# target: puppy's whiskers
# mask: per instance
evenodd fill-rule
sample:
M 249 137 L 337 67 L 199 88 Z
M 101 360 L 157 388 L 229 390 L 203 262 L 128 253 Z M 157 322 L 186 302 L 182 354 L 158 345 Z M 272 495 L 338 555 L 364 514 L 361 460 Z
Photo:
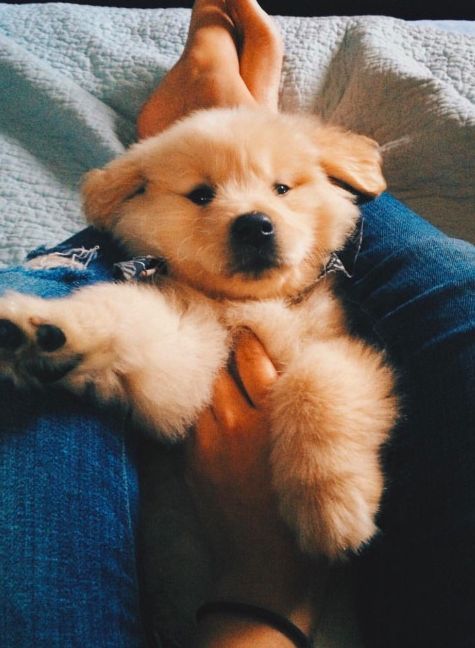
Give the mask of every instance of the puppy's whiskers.
M 176 249 L 176 257 L 178 261 L 182 261 L 186 260 L 188 256 L 186 252 L 183 248 L 184 246 L 188 246 L 193 239 L 193 235 L 191 234 L 181 239 Z
M 410 144 L 412 139 L 410 136 L 406 135 L 394 140 L 387 142 L 384 144 L 379 146 L 380 151 L 383 155 L 389 151 L 402 147 L 406 147 Z

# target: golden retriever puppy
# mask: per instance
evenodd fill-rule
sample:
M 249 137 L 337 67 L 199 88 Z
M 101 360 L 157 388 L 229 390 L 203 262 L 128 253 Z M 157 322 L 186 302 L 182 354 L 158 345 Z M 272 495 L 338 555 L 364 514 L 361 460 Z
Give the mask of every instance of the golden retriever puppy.
M 46 300 L 11 293 L 0 300 L 0 370 L 21 385 L 60 384 L 80 394 L 92 383 L 100 400 L 125 402 L 143 424 L 164 439 L 181 439 L 202 408 L 210 401 L 213 380 L 228 358 L 233 328 L 249 326 L 263 342 L 281 374 L 268 397 L 273 431 L 271 458 L 274 486 L 279 498 L 281 515 L 294 530 L 303 551 L 336 557 L 367 542 L 376 531 L 374 520 L 383 486 L 378 454 L 398 415 L 392 373 L 380 353 L 347 333 L 343 309 L 332 291 L 332 276 L 320 276 L 331 253 L 342 248 L 354 229 L 359 213 L 349 186 L 367 195 L 377 195 L 385 188 L 377 145 L 370 139 L 321 124 L 315 118 L 270 113 L 252 108 L 200 110 L 158 135 L 137 144 L 104 168 L 88 173 L 82 190 L 88 221 L 111 232 L 134 253 L 165 257 L 170 274 L 156 285 L 100 284 L 83 289 L 64 299 Z

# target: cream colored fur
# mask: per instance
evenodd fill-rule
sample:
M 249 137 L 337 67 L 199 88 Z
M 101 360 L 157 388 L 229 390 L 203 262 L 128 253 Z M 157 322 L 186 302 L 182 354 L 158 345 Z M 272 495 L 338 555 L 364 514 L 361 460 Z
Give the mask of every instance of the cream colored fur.
M 181 438 L 210 398 L 213 380 L 229 354 L 232 330 L 244 325 L 254 330 L 282 373 L 268 397 L 273 431 L 272 459 L 273 479 L 282 515 L 295 532 L 304 551 L 335 557 L 360 547 L 376 532 L 374 520 L 384 485 L 378 455 L 398 415 L 392 375 L 381 354 L 347 334 L 343 310 L 333 293 L 330 277 L 315 282 L 331 251 L 342 248 L 359 215 L 351 194 L 331 182 L 330 176 L 373 196 L 385 189 L 377 145 L 367 138 L 323 125 L 315 119 L 240 108 L 199 111 L 161 134 L 140 143 L 102 169 L 87 175 L 83 190 L 86 215 L 95 226 L 109 230 L 135 253 L 166 256 L 171 276 L 156 286 L 99 284 L 79 291 L 64 300 L 44 300 L 13 294 L 0 300 L 0 318 L 10 320 L 26 333 L 28 341 L 17 350 L 0 353 L 0 369 L 21 384 L 37 384 L 29 369 L 34 362 L 63 364 L 73 359 L 75 365 L 60 382 L 80 394 L 92 382 L 102 401 L 122 400 L 148 428 L 165 438 Z M 280 262 L 256 276 L 233 271 L 229 265 L 229 230 L 237 216 L 252 212 L 264 212 L 274 224 Z M 41 323 L 51 323 L 63 330 L 68 341 L 56 351 L 39 350 L 34 334 Z M 205 184 L 214 188 L 215 196 L 208 205 L 196 205 L 187 197 L 195 187 Z M 283 196 L 275 191 L 276 183 L 291 187 Z

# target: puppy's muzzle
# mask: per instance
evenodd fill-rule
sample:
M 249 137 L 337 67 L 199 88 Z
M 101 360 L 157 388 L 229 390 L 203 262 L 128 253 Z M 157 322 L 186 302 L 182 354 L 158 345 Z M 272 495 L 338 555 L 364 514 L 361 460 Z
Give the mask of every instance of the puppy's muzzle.
M 274 267 L 278 264 L 277 246 L 274 226 L 270 218 L 265 214 L 258 212 L 252 212 L 238 216 L 230 226 L 230 245 L 232 256 L 231 271 L 254 275 L 258 275 L 267 269 Z

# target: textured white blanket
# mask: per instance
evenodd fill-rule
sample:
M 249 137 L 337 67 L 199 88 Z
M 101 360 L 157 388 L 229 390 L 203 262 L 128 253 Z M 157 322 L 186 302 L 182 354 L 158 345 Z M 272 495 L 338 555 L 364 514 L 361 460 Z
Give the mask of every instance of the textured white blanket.
M 134 121 L 140 105 L 182 51 L 190 13 L 184 9 L 162 10 L 113 9 L 62 4 L 0 5 L 0 264 L 20 261 L 26 251 L 38 244 L 57 241 L 83 226 L 77 189 L 81 175 L 90 168 L 104 163 L 134 140 Z M 473 153 L 475 125 L 475 37 L 383 17 L 279 18 L 287 45 L 281 92 L 282 109 L 315 112 L 357 131 L 371 135 L 386 147 L 385 168 L 391 192 L 451 234 L 475 240 Z

